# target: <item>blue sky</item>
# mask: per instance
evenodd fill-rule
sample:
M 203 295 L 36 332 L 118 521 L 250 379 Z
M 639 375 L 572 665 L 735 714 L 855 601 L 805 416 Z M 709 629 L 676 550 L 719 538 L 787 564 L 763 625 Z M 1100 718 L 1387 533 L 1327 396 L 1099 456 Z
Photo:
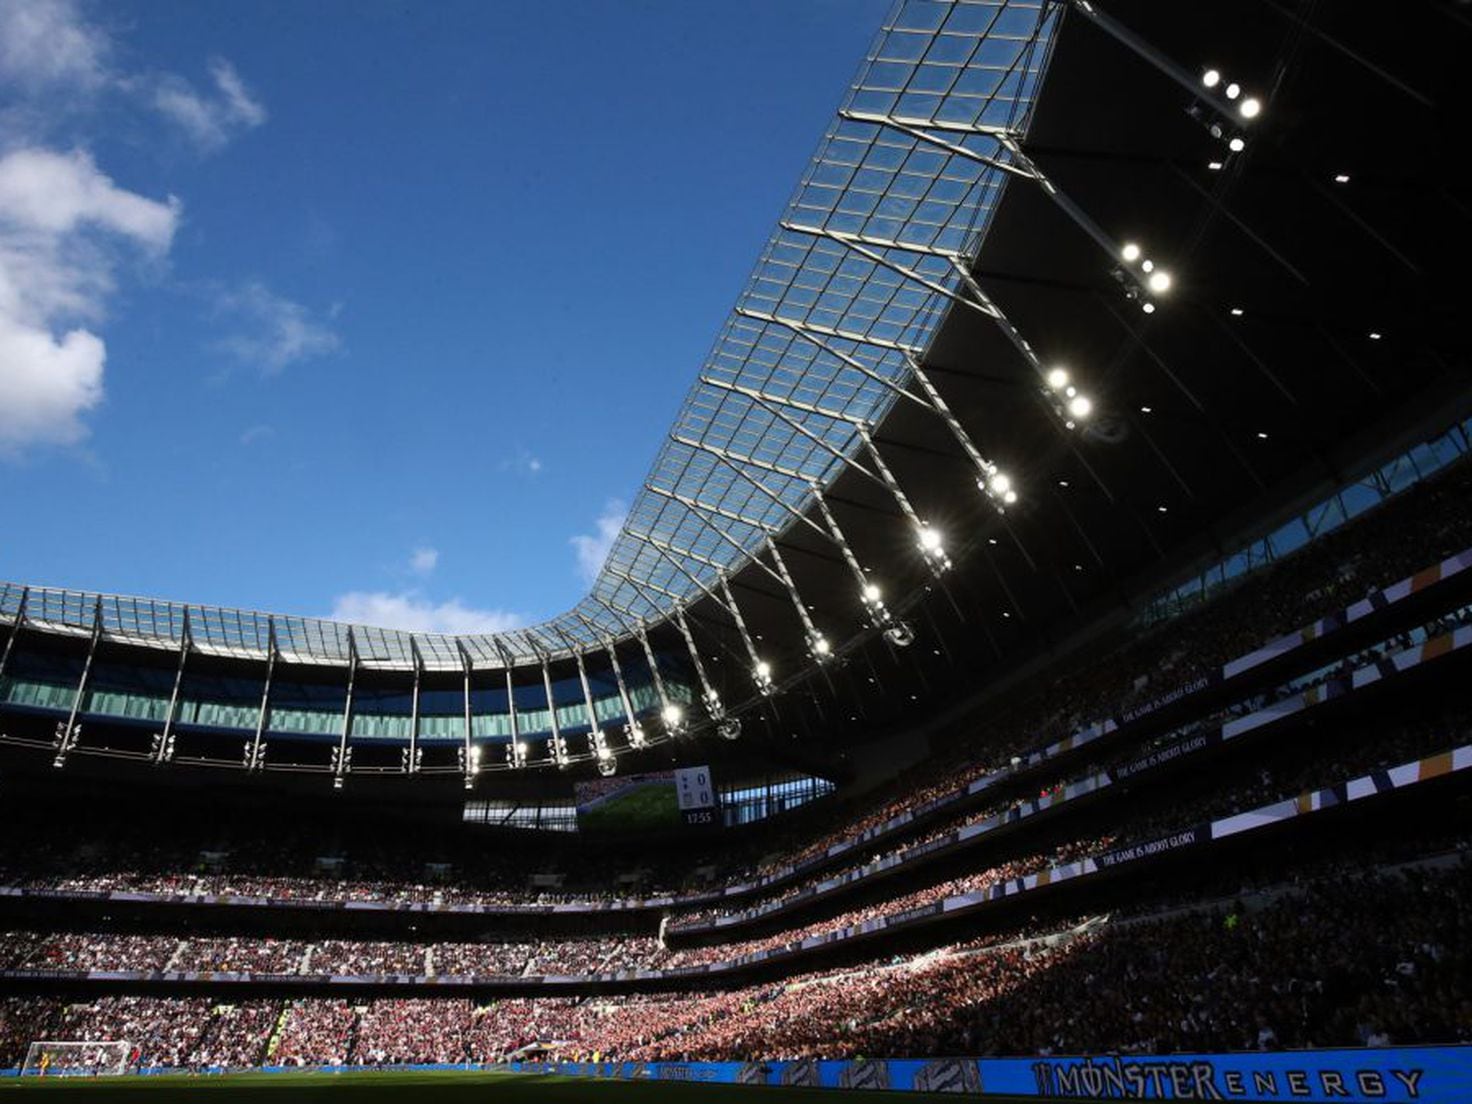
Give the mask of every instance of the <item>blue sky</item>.
M 448 630 L 493 628 L 554 614 L 576 601 L 778 215 L 889 4 L 887 0 L 451 3 L 301 2 L 88 3 L 0 0 L 0 478 L 7 522 L 0 530 L 0 579 Z

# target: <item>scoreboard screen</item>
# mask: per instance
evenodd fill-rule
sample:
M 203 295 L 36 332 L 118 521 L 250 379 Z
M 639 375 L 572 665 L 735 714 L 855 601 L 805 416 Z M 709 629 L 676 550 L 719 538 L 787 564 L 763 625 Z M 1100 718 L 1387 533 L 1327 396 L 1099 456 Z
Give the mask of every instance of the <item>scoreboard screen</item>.
M 678 806 L 682 817 L 687 825 L 709 826 L 717 823 L 717 796 L 708 766 L 681 768 L 675 771 L 675 778 Z

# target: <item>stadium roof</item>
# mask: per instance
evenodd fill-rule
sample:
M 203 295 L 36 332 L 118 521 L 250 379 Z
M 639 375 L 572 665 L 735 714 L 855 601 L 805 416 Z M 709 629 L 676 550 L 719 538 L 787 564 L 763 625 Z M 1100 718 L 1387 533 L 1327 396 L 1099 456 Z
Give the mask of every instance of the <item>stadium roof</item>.
M 711 665 L 710 678 L 733 709 L 750 701 L 758 658 L 784 683 L 824 672 L 784 710 L 780 728 L 841 735 L 849 719 L 892 717 L 935 686 L 969 682 L 996 662 L 1050 647 L 1094 612 L 1122 609 L 1296 503 L 1302 506 L 1468 411 L 1469 336 L 1461 316 L 1472 202 L 1445 137 L 1460 123 L 1455 79 L 1469 34 L 1465 17 L 1438 6 L 1388 19 L 1370 5 L 1194 4 L 906 0 L 887 19 L 707 359 L 590 594 L 570 612 L 528 629 L 458 638 L 13 585 L 0 589 L 0 616 L 82 635 L 100 618 L 106 639 L 177 646 L 187 633 L 196 651 L 342 665 L 459 670 L 544 665 L 646 634 Z M 925 644 L 896 651 L 906 620 Z M 847 653 L 852 662 L 824 665 L 820 648 Z
M 446 668 L 540 663 L 628 636 L 635 624 L 657 621 L 713 588 L 813 505 L 813 486 L 828 486 L 862 444 L 859 431 L 876 426 L 910 382 L 912 362 L 922 356 L 966 279 L 1025 130 L 1060 10 L 1039 0 L 906 0 L 886 20 L 689 393 L 589 595 L 572 610 L 531 628 L 460 636 L 353 627 L 319 619 L 9 584 L 0 589 L 0 616 L 17 617 L 24 596 L 27 623 L 89 632 L 98 613 L 109 639 L 178 645 L 187 630 L 193 648 L 246 658 L 263 658 L 271 651 L 301 662 L 347 664 L 351 654 L 370 666 Z

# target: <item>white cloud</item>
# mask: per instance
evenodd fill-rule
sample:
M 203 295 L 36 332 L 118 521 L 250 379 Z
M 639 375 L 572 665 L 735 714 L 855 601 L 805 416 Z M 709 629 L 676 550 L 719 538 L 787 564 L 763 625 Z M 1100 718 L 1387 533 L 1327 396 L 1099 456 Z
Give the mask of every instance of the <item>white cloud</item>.
M 96 88 L 105 81 L 107 75 L 106 58 L 110 45 L 106 34 L 83 19 L 76 5 L 68 0 L 0 0 L 0 81 L 34 92 L 60 86 L 71 92 Z
M 349 592 L 338 597 L 329 616 L 334 620 L 385 628 L 453 634 L 503 631 L 519 627 L 526 622 L 521 615 L 499 610 L 481 610 L 465 607 L 457 597 L 437 605 L 413 590 L 398 593 L 376 592 Z
M 333 353 L 342 345 L 337 333 L 303 306 L 272 292 L 259 282 L 252 282 L 235 289 L 218 293 L 215 304 L 216 313 L 234 318 L 240 329 L 214 343 L 217 347 L 243 363 L 257 367 L 267 374 L 275 374 L 292 364 Z
M 66 153 L 23 147 L 0 157 L 0 454 L 14 454 L 33 444 L 73 444 L 87 434 L 82 417 L 102 401 L 106 344 L 82 324 L 99 321 L 111 289 L 120 240 L 154 259 L 168 251 L 178 224 L 180 207 L 177 200 L 155 201 L 116 186 L 83 150 Z
M 608 501 L 595 523 L 595 533 L 574 535 L 569 542 L 575 549 L 578 574 L 590 587 L 602 566 L 627 516 L 628 508 L 624 502 L 614 499 Z
M 413 550 L 410 559 L 410 570 L 417 574 L 428 575 L 436 569 L 439 556 L 438 550 L 432 547 L 421 547 Z
M 245 446 L 249 446 L 259 441 L 271 438 L 275 433 L 274 427 L 268 424 L 257 424 L 247 428 L 240 436 L 240 443 Z
M 263 124 L 267 118 L 266 109 L 250 92 L 232 65 L 222 58 L 214 58 L 208 66 L 215 87 L 212 93 L 200 94 L 191 83 L 178 75 L 167 74 L 157 78 L 152 95 L 153 106 L 168 119 L 180 128 L 201 152 L 208 153 L 220 149 L 238 134 Z

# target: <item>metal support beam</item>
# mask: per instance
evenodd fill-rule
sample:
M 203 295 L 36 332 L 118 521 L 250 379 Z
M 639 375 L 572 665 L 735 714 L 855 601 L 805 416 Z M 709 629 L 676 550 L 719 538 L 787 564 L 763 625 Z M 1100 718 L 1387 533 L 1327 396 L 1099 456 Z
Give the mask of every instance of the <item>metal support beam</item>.
M 876 445 L 868 428 L 862 428 L 858 431 L 861 440 L 866 448 L 881 479 L 894 498 L 899 508 L 908 521 L 918 529 L 924 527 L 908 497 L 898 482 Z
M 987 303 L 976 302 L 941 283 L 935 281 L 906 266 L 891 260 L 867 246 L 861 235 L 841 234 L 836 232 L 789 223 L 782 223 L 783 228 L 828 240 L 840 245 L 878 266 L 886 269 L 956 304 L 973 310 L 987 317 L 995 317 L 993 308 Z M 896 244 L 894 248 L 907 249 L 912 252 L 922 253 L 929 252 L 922 248 L 914 248 Z M 950 254 L 930 254 L 943 255 L 953 260 Z
M 405 764 L 405 772 L 410 775 L 418 775 L 421 766 L 422 753 L 418 745 L 421 702 L 421 687 L 423 667 L 422 656 L 413 637 L 410 637 L 410 644 L 413 663 L 413 676 L 409 742 Z
M 349 738 L 351 725 L 355 679 L 358 665 L 358 657 L 353 630 L 348 627 L 348 643 L 349 657 L 347 689 L 339 743 L 337 751 L 334 776 L 334 788 L 342 788 L 344 778 L 351 768 Z
M 781 555 L 775 541 L 769 540 L 765 549 L 771 554 L 777 570 L 789 595 L 805 633 L 809 649 L 818 661 L 823 661 L 831 651 L 831 645 L 823 634 L 818 631 L 793 581 L 785 561 Z
M 742 470 L 740 465 L 744 464 L 785 476 L 801 483 L 806 487 L 811 486 L 812 476 L 791 471 L 754 458 L 731 452 L 721 447 L 707 444 L 672 434 L 671 439 L 679 443 L 713 456 L 741 478 L 768 497 L 791 517 L 827 539 L 828 535 L 822 527 L 812 520 L 801 510 L 787 502 L 776 492 Z
M 473 726 L 471 696 L 471 687 L 473 663 L 462 643 L 457 639 L 456 646 L 462 660 L 463 688 L 463 716 L 464 722 L 462 751 L 461 756 L 466 788 L 473 788 L 476 767 L 473 754 Z
M 831 511 L 819 485 L 815 482 L 812 486 L 812 491 L 816 505 L 830 533 L 831 539 L 838 547 L 843 558 L 861 589 L 867 585 L 869 581 L 867 576 Z
M 603 646 L 610 659 L 625 715 L 625 734 L 629 747 L 635 751 L 646 747 L 646 739 L 642 729 L 638 723 L 636 710 L 627 686 L 618 656 L 616 644 L 611 638 L 603 637 Z M 579 613 L 578 615 L 591 632 L 598 633 L 596 627 Z
M 1032 176 L 1025 169 L 1011 162 L 979 153 L 963 145 L 946 141 L 923 129 L 922 125 L 937 129 L 947 129 L 937 124 L 925 122 L 920 125 L 913 125 L 898 118 L 872 113 L 842 109 L 837 113 L 844 119 L 885 127 L 907 135 L 916 140 L 957 156 L 983 164 L 1006 173 L 1027 177 Z M 986 137 L 1000 144 L 1003 136 L 1014 137 L 1016 133 L 995 128 L 991 130 L 966 128 L 965 134 Z M 896 247 L 921 251 L 914 247 L 895 242 Z
M 751 521 L 724 509 L 706 504 L 671 491 L 668 491 L 653 485 L 647 487 L 651 492 L 678 502 L 695 512 L 740 521 L 770 538 L 772 531 L 768 526 Z M 744 557 L 748 557 L 780 583 L 781 579 L 769 566 L 754 558 L 749 550 L 733 537 L 717 526 L 707 525 L 709 530 L 719 536 L 737 550 Z
M 743 395 L 764 405 L 771 403 L 819 416 L 832 421 L 857 427 L 870 425 L 868 421 L 855 415 L 832 411 L 811 403 L 807 403 L 787 395 L 775 395 L 750 386 L 702 374 L 698 382 L 730 392 Z
M 878 476 L 856 460 L 778 408 L 778 403 L 771 400 L 756 390 L 701 376 L 702 381 L 718 388 L 742 395 L 758 405 L 802 435 L 845 466 L 865 476 L 876 483 L 882 483 Z M 857 419 L 839 419 L 820 411 L 807 409 L 851 426 L 856 430 L 867 424 Z
M 635 633 L 642 646 L 661 705 L 661 718 L 670 736 L 678 736 L 683 728 L 683 710 L 675 703 L 669 697 L 644 625 L 641 623 L 636 626 Z
M 264 743 L 264 736 L 269 716 L 269 698 L 278 650 L 273 618 L 268 618 L 268 660 L 257 724 L 252 740 L 247 749 L 243 765 L 249 771 L 263 770 L 266 747 Z
M 977 467 L 984 477 L 983 486 L 988 486 L 997 471 L 996 465 L 986 459 L 939 393 L 920 364 L 919 352 L 902 346 L 854 337 L 850 335 L 850 339 L 901 351 L 911 376 L 922 389 L 923 397 L 917 396 L 900 384 L 873 371 L 852 358 L 843 358 L 845 363 L 901 395 L 924 406 L 940 417 L 962 449 Z M 842 355 L 811 337 L 812 332 L 825 332 L 825 328 L 811 327 L 804 323 L 797 323 L 771 315 L 761 315 L 738 308 L 738 312 L 746 316 L 784 326 L 835 356 Z
M 575 653 L 575 658 L 584 700 L 585 711 L 591 732 L 597 732 L 600 728 L 600 723 L 598 719 L 584 660 L 581 653 Z
M 846 112 L 845 117 L 888 127 L 901 133 L 939 145 L 951 153 L 979 164 L 1033 180 L 1063 214 L 1106 252 L 1113 266 L 1118 266 L 1122 258 L 1122 244 L 1102 228 L 1089 213 L 1056 185 L 1021 148 L 1021 134 L 1002 128 L 971 127 L 965 124 L 947 124 L 921 119 L 907 119 L 874 113 Z M 928 136 L 916 133 L 920 128 L 969 134 L 984 134 L 994 138 L 1011 155 L 1012 161 L 1008 162 L 972 151 L 962 145 L 940 142 Z M 1193 94 L 1206 92 L 1195 78 L 1187 76 L 1186 82 Z M 1144 291 L 1148 289 L 1134 269 L 1123 269 Z M 988 314 L 995 309 L 989 298 L 982 297 L 991 310 L 977 303 L 970 304 Z M 1221 109 L 1218 101 L 1208 94 L 1201 97 Z M 1073 8 L 1080 10 L 1087 6 L 1076 1 Z M 1235 117 L 1234 113 L 1228 110 L 1223 113 Z
M 905 398 L 921 406 L 929 407 L 927 400 L 906 389 L 901 383 L 876 371 L 855 358 L 835 348 L 822 338 L 834 336 L 894 352 L 918 356 L 924 351 L 893 343 L 838 332 L 829 328 L 791 320 L 737 306 L 736 313 L 743 317 L 786 329 L 852 369 L 893 392 L 899 397 Z
M 541 660 L 541 669 L 551 734 L 548 745 L 553 760 L 559 768 L 565 768 L 568 764 L 569 757 L 564 738 L 562 737 L 557 718 L 557 709 L 550 676 L 550 666 L 544 655 Z
M 164 721 L 163 731 L 157 736 L 157 745 L 153 750 L 153 759 L 160 764 L 170 761 L 173 756 L 175 738 L 173 728 L 177 715 L 182 683 L 187 661 L 192 645 L 192 638 L 188 608 L 184 612 L 179 658 Z
M 15 642 L 25 624 L 30 591 L 28 587 L 23 587 L 16 617 L 11 626 L 4 650 L 0 654 L 0 681 L 4 678 Z
M 750 669 L 758 689 L 764 696 L 770 693 L 773 687 L 770 665 L 759 656 L 744 619 L 732 593 L 727 575 L 722 574 L 720 580 L 721 588 L 725 596 L 727 605 L 735 621 L 738 633 L 746 650 L 750 663 Z
M 509 724 L 511 736 L 508 751 L 508 764 L 515 766 L 524 765 L 526 758 L 526 748 L 522 740 L 514 695 L 513 668 L 508 664 L 505 668 L 505 677 L 508 705 Z
M 896 127 L 921 128 L 943 132 L 988 136 L 997 139 L 1019 137 L 1021 133 L 1012 128 L 988 124 L 952 122 L 918 116 L 895 116 L 878 113 L 848 110 L 839 113 L 846 119 Z
M 1073 0 L 1068 6 L 1154 68 L 1195 98 L 1210 105 L 1221 115 L 1238 123 L 1243 120 L 1230 101 L 1202 83 L 1199 74 L 1190 72 L 1129 28 L 1088 0 Z
M 617 767 L 615 758 L 607 743 L 599 722 L 583 655 L 578 651 L 574 651 L 589 727 L 589 750 L 601 775 L 610 776 L 616 772 Z
M 929 398 L 933 408 L 946 424 L 979 473 L 981 488 L 1000 510 L 1007 503 L 1005 487 L 1010 487 L 1010 480 L 1001 491 L 994 486 L 1001 473 L 997 465 L 984 457 L 917 360 L 910 359 L 910 368 L 915 378 Z
M 64 766 L 68 753 L 78 745 L 79 737 L 77 718 L 82 706 L 103 625 L 102 610 L 102 600 L 99 595 L 94 606 L 93 625 L 85 661 L 64 728 L 58 731 L 55 745 L 56 753 L 52 766 L 59 768 Z
M 666 542 L 650 534 L 626 528 L 625 533 L 651 547 L 697 587 L 708 598 L 718 606 L 725 608 L 725 603 L 715 592 L 685 566 L 680 557 L 684 557 L 712 568 L 719 575 L 726 570 L 726 565 L 720 564 L 692 550 Z

